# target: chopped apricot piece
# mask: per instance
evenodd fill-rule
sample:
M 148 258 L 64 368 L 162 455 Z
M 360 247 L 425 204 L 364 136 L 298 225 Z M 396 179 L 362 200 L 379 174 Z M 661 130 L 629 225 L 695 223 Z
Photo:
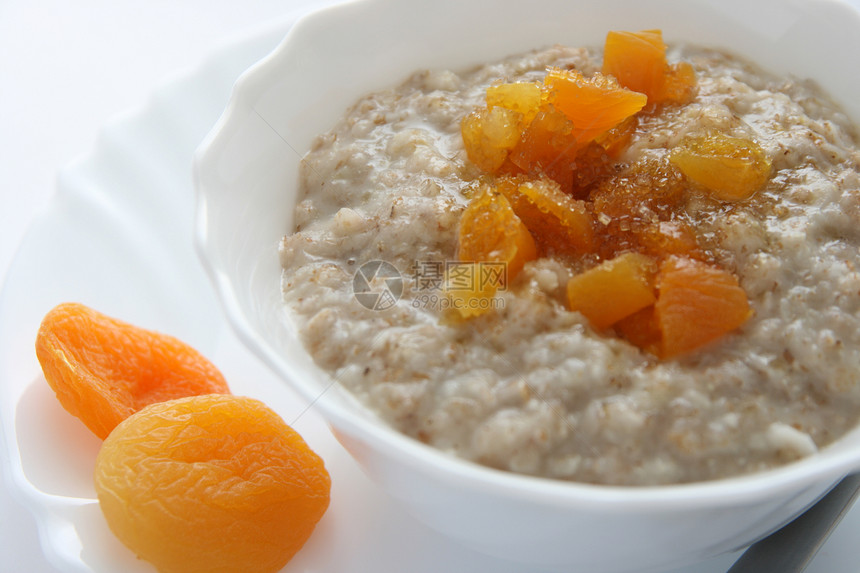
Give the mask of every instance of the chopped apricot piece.
M 511 151 L 510 160 L 525 172 L 546 171 L 558 167 L 570 171 L 569 164 L 574 158 L 579 145 L 573 133 L 573 123 L 564 115 L 552 107 L 548 107 L 537 114 L 524 131 L 520 140 Z M 565 181 L 559 182 L 564 185 Z
M 622 86 L 647 95 L 649 104 L 657 105 L 667 103 L 683 104 L 691 100 L 695 92 L 696 80 L 695 72 L 690 64 L 685 62 L 669 65 L 666 59 L 666 45 L 663 41 L 661 30 L 646 30 L 641 32 L 611 31 L 607 34 L 604 51 L 603 73 L 615 77 Z
M 534 82 L 499 83 L 486 89 L 487 108 L 499 106 L 522 114 L 522 121 L 525 126 L 537 115 L 541 105 L 541 89 L 539 84 Z
M 516 214 L 508 200 L 504 195 L 489 187 L 483 187 L 472 199 L 462 214 L 459 227 L 458 260 L 463 262 L 490 263 L 503 263 L 506 268 L 504 283 L 511 282 L 522 269 L 525 263 L 537 257 L 537 252 L 534 240 L 528 229 Z
M 771 161 L 762 148 L 751 140 L 727 136 L 717 131 L 709 135 L 691 138 L 672 150 L 670 160 L 689 179 L 705 187 L 714 198 L 726 201 L 739 201 L 748 198 L 762 187 L 767 181 L 771 172 Z
M 681 62 L 671 65 L 667 68 L 666 77 L 662 91 L 657 100 L 662 103 L 681 104 L 689 103 L 693 99 L 696 89 L 696 77 L 695 72 L 691 64 L 687 62 Z
M 457 258 L 462 262 L 448 269 L 444 280 L 443 289 L 450 307 L 458 311 L 461 317 L 466 318 L 482 314 L 492 307 L 485 301 L 492 299 L 498 289 L 514 280 L 527 262 L 537 258 L 537 249 L 533 238 L 528 229 L 516 214 L 505 196 L 489 186 L 483 186 L 472 199 L 462 214 L 459 226 L 459 242 Z
M 591 252 L 594 248 L 594 229 L 592 216 L 584 201 L 574 199 L 562 191 L 558 183 L 546 177 L 541 177 L 531 180 L 520 178 L 506 178 L 497 182 L 497 189 L 507 197 L 514 211 L 545 249 L 568 254 Z
M 670 257 L 661 264 L 659 276 L 657 281 L 658 297 L 655 307 L 656 318 L 663 336 L 661 357 L 668 358 L 692 351 L 720 338 L 743 324 L 752 314 L 746 294 L 732 273 L 711 264 L 683 257 Z
M 574 128 L 573 134 L 579 145 L 583 146 L 608 130 L 616 126 L 642 109 L 647 101 L 647 96 L 624 88 L 612 77 L 597 73 L 591 78 L 586 78 L 580 73 L 574 70 L 564 70 L 557 68 L 550 68 L 544 81 L 545 89 L 550 103 L 573 122 Z
M 448 266 L 443 281 L 443 291 L 446 301 L 447 310 L 453 312 L 455 317 L 467 319 L 485 314 L 493 308 L 491 302 L 497 292 L 505 285 L 504 267 L 497 263 L 475 262 L 461 262 Z
M 656 299 L 654 292 L 654 278 L 656 266 L 652 258 L 636 253 L 626 253 L 570 278 L 567 287 L 568 306 L 571 310 L 581 312 L 595 328 L 602 329 L 614 324 L 623 318 L 653 304 Z
M 610 31 L 606 36 L 602 73 L 614 76 L 622 86 L 634 91 L 647 94 L 649 102 L 656 103 L 663 92 L 666 79 L 666 45 L 663 41 L 661 30 L 648 30 L 640 32 Z
M 637 347 L 656 356 L 660 356 L 660 351 L 662 336 L 656 317 L 655 308 L 652 304 L 623 318 L 613 325 L 616 331 L 624 338 Z
M 191 395 L 230 392 L 225 379 L 216 367 L 196 350 L 174 337 L 144 329 L 113 318 L 78 303 L 64 303 L 55 307 L 44 317 L 37 335 L 36 353 L 46 379 L 64 408 L 83 422 L 94 434 L 103 439 L 124 419 L 149 404 Z
M 461 132 L 467 154 L 470 160 L 483 170 L 491 173 L 496 171 L 500 168 L 507 158 L 509 150 L 513 148 L 520 139 L 520 129 L 519 125 L 521 114 L 503 107 L 495 107 L 491 109 L 479 109 L 466 116 L 461 123 Z
M 609 157 L 616 160 L 623 152 L 627 148 L 638 125 L 638 118 L 634 115 L 625 120 L 613 128 L 602 134 L 595 139 L 595 142 L 601 146 Z
M 147 406 L 120 423 L 104 442 L 96 460 L 95 487 L 101 509 L 111 530 L 126 546 L 163 573 L 253 572 L 278 572 L 307 541 L 330 503 L 330 478 L 322 460 L 274 411 L 255 399 L 228 395 L 205 395 L 176 399 Z

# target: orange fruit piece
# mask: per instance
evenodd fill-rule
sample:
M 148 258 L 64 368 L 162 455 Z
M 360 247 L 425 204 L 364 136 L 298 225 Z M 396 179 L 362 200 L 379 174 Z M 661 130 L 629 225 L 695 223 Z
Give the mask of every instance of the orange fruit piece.
M 551 106 L 542 109 L 524 130 L 520 140 L 511 151 L 510 161 L 525 172 L 542 172 L 553 175 L 554 179 L 562 178 L 559 182 L 566 189 L 572 181 L 571 167 L 570 163 L 576 158 L 576 152 L 582 147 L 575 137 L 573 123 L 564 115 Z
M 638 126 L 638 117 L 634 115 L 621 122 L 619 124 L 596 138 L 595 142 L 601 146 L 609 157 L 613 159 L 618 159 L 623 152 L 628 146 Z
M 488 87 L 486 91 L 486 101 L 488 109 L 499 106 L 522 114 L 522 125 L 527 125 L 537 114 L 541 106 L 542 100 L 541 88 L 539 84 L 534 82 L 517 82 L 499 84 Z
M 521 132 L 520 123 L 522 114 L 503 107 L 495 107 L 491 109 L 478 109 L 466 116 L 461 123 L 461 133 L 468 158 L 482 170 L 492 173 L 498 170 L 506 160 L 509 152 L 519 142 Z
M 147 405 L 174 398 L 200 394 L 229 393 L 229 388 L 223 376 L 213 364 L 193 348 L 174 337 L 141 328 L 113 318 L 78 303 L 65 303 L 57 306 L 44 317 L 37 335 L 36 353 L 46 379 L 64 408 L 79 419 L 94 433 L 103 439 L 124 419 Z
M 544 80 L 544 84 L 548 102 L 573 122 L 574 129 L 573 136 L 581 147 L 605 132 L 621 123 L 641 110 L 647 102 L 647 96 L 622 87 L 613 77 L 597 73 L 590 78 L 585 78 L 579 71 L 550 68 Z
M 444 288 L 449 305 L 459 311 L 462 317 L 477 316 L 489 310 L 492 306 L 481 302 L 492 298 L 498 289 L 514 280 L 521 271 L 526 262 L 537 258 L 537 249 L 532 235 L 514 211 L 507 198 L 492 187 L 484 186 L 473 197 L 461 216 L 459 228 L 458 260 L 465 264 L 452 266 L 445 275 Z
M 330 479 L 322 461 L 277 414 L 257 400 L 229 395 L 206 395 L 188 397 L 150 405 L 121 422 L 104 442 L 97 457 L 94 478 L 100 507 L 111 530 L 124 544 L 163 573 L 272 572 L 280 570 L 305 543 L 329 505 Z
M 763 186 L 771 175 L 771 160 L 760 146 L 751 140 L 733 137 L 717 132 L 689 139 L 671 151 L 669 158 L 686 177 L 705 187 L 714 198 L 725 201 L 739 201 L 748 198 Z
M 662 91 L 657 100 L 662 103 L 682 104 L 689 103 L 693 98 L 695 94 L 697 82 L 695 72 L 691 64 L 687 62 L 681 62 L 668 66 Z
M 656 356 L 660 356 L 661 350 L 662 333 L 655 314 L 655 307 L 651 305 L 641 309 L 623 318 L 613 325 L 618 334 L 639 348 Z
M 621 85 L 631 90 L 646 94 L 649 102 L 656 103 L 662 94 L 666 78 L 667 63 L 666 58 L 666 45 L 663 41 L 661 30 L 648 30 L 639 32 L 619 31 L 610 31 L 605 39 L 602 73 L 616 77 Z
M 582 313 L 596 329 L 603 329 L 644 308 L 654 304 L 656 298 L 654 292 L 654 277 L 657 269 L 654 260 L 647 256 L 636 253 L 625 253 L 577 275 L 569 280 L 567 286 L 568 303 L 570 310 Z
M 669 358 L 689 352 L 716 340 L 742 325 L 752 314 L 746 294 L 732 273 L 708 263 L 684 257 L 670 257 L 661 264 L 657 285 L 659 295 L 655 305 L 656 318 L 663 336 L 661 358 Z
M 695 73 L 691 65 L 685 62 L 669 65 L 666 59 L 666 45 L 663 41 L 661 30 L 646 30 L 641 32 L 618 31 L 610 31 L 607 35 L 604 47 L 604 58 L 602 72 L 616 78 L 621 85 L 631 90 L 647 94 L 649 104 L 675 103 L 680 104 L 689 102 L 694 95 L 696 83 Z
M 593 252 L 594 246 L 594 226 L 592 216 L 584 201 L 574 199 L 562 191 L 560 185 L 555 181 L 546 177 L 532 179 L 508 177 L 499 179 L 496 184 L 499 191 L 508 198 L 513 209 L 544 249 L 570 254 Z
M 447 267 L 443 283 L 443 290 L 445 298 L 445 309 L 455 312 L 454 318 L 467 319 L 485 314 L 493 308 L 492 301 L 498 291 L 504 287 L 505 272 L 503 264 L 476 262 L 461 262 Z
M 513 280 L 522 269 L 525 263 L 538 257 L 534 240 L 526 226 L 515 213 L 507 198 L 492 187 L 484 186 L 472 199 L 462 214 L 459 226 L 458 260 L 464 262 L 487 263 L 503 263 L 506 267 L 505 278 L 501 283 L 506 284 Z

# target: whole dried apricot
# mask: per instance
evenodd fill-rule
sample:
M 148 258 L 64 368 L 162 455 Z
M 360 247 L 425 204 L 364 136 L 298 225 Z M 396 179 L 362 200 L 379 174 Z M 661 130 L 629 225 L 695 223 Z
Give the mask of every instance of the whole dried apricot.
M 124 419 L 147 405 L 174 398 L 200 394 L 229 393 L 229 388 L 223 376 L 211 362 L 190 346 L 174 337 L 141 328 L 113 318 L 78 303 L 64 303 L 55 307 L 44 317 L 37 335 L 36 353 L 47 381 L 66 410 L 80 419 L 94 433 L 103 439 Z
M 322 461 L 277 414 L 257 400 L 229 395 L 207 395 L 182 398 L 151 405 L 122 421 L 104 442 L 96 460 L 95 484 L 100 506 L 112 532 L 142 559 L 152 562 L 161 573 L 272 572 L 280 570 L 305 543 L 329 505 L 330 479 Z

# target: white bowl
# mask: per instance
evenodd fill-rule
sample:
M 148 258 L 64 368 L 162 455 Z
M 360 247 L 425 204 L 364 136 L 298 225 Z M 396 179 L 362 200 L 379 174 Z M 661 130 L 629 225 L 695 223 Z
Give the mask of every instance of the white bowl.
M 734 50 L 776 73 L 791 73 L 819 81 L 854 119 L 860 117 L 860 76 L 850 72 L 860 51 L 860 16 L 850 6 L 836 2 L 723 0 L 610 0 L 598 3 L 581 0 L 505 0 L 406 2 L 399 0 L 365 0 L 318 11 L 298 23 L 275 52 L 244 74 L 236 86 L 228 108 L 200 149 L 194 165 L 199 199 L 196 244 L 240 339 L 322 413 L 341 442 L 380 486 L 431 527 L 477 550 L 537 566 L 607 572 L 653 570 L 686 564 L 745 546 L 781 526 L 825 493 L 842 475 L 860 468 L 860 432 L 855 431 L 815 456 L 782 468 L 744 477 L 689 485 L 635 488 L 586 485 L 513 475 L 454 459 L 391 430 L 371 416 L 340 387 L 333 386 L 305 352 L 282 304 L 277 246 L 282 236 L 290 231 L 300 159 L 314 136 L 329 129 L 353 101 L 367 92 L 396 85 L 417 69 L 440 67 L 461 69 L 553 43 L 600 46 L 607 30 L 661 28 L 668 42 L 687 41 Z

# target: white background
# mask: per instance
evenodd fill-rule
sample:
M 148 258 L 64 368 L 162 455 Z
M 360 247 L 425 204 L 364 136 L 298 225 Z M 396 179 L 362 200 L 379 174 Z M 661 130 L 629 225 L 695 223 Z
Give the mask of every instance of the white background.
M 147 97 L 162 81 L 196 65 L 217 46 L 295 10 L 308 8 L 313 0 L 115 0 L 0 0 L 0 199 L 0 274 L 4 274 L 27 227 L 52 197 L 56 170 L 92 148 L 101 125 L 118 113 L 143 105 Z M 33 519 L 7 494 L 5 485 L 0 490 L 0 571 L 7 573 L 39 573 L 52 571 L 42 558 Z M 853 534 L 860 532 L 860 511 L 854 510 L 827 545 L 809 571 L 829 572 L 856 571 L 860 556 Z M 860 0 L 850 0 L 859 7 Z

